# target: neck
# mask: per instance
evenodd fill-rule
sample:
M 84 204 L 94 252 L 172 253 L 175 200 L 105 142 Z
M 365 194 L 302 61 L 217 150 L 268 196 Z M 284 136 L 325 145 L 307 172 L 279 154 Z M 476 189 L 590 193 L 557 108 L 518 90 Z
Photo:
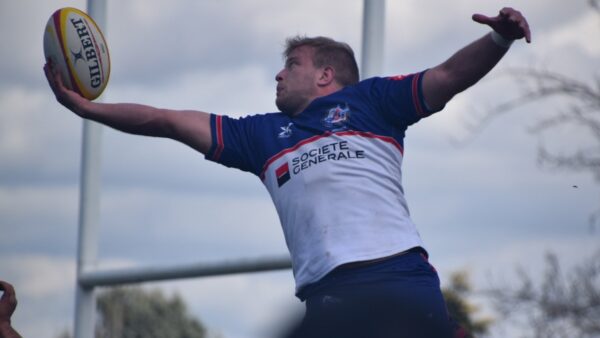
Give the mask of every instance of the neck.
M 344 88 L 336 83 L 333 84 L 322 88 L 321 87 L 320 94 L 318 97 L 325 96 L 332 94 Z
M 342 89 L 343 87 L 336 84 L 324 87 L 320 87 L 316 94 L 313 96 L 307 99 L 305 104 L 298 108 L 298 110 L 291 115 L 295 116 L 299 114 L 306 109 L 311 102 L 318 98 L 330 95 Z

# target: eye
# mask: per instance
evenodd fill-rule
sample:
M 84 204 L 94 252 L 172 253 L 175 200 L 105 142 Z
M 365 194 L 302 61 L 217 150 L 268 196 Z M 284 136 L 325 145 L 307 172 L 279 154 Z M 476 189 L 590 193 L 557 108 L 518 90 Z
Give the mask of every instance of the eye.
M 288 60 L 286 63 L 286 68 L 290 69 L 294 66 L 298 65 L 298 64 L 297 60 L 291 59 L 293 60 Z

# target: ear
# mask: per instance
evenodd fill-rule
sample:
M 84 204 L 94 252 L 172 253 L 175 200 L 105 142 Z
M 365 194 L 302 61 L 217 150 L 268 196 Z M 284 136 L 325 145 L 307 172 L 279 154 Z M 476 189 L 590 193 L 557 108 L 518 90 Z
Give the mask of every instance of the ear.
M 326 87 L 333 83 L 334 83 L 335 75 L 335 70 L 333 67 L 329 66 L 324 66 L 326 67 L 321 68 L 319 74 L 318 73 L 317 85 L 321 87 Z

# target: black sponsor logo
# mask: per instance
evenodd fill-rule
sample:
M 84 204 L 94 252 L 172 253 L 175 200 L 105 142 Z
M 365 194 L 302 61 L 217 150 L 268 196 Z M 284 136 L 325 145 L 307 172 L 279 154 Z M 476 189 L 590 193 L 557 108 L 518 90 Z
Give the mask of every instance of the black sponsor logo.
M 324 145 L 320 147 L 311 149 L 292 159 L 292 171 L 294 175 L 298 174 L 302 171 L 319 164 L 329 161 L 336 161 L 352 159 L 365 159 L 365 150 L 351 150 L 347 141 L 340 141 Z
M 86 22 L 81 18 L 75 19 L 71 18 L 70 21 L 76 31 L 81 43 L 83 50 L 78 52 L 84 56 L 87 63 L 90 77 L 90 86 L 97 89 L 102 83 L 102 78 L 100 70 L 100 64 L 97 53 Z M 74 60 L 77 61 L 78 57 Z

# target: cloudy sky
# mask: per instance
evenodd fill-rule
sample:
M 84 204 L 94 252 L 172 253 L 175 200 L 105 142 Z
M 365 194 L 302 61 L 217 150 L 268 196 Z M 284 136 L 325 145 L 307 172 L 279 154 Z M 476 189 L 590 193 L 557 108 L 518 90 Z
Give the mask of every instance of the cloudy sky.
M 558 172 L 537 165 L 536 152 L 541 144 L 559 152 L 586 146 L 589 136 L 580 130 L 564 129 L 536 136 L 528 131 L 539 119 L 570 107 L 565 99 L 534 103 L 500 116 L 475 136 L 466 127 L 487 109 L 518 94 L 519 87 L 503 73 L 510 67 L 530 66 L 556 70 L 587 81 L 600 72 L 600 18 L 584 1 L 546 0 L 482 1 L 388 0 L 387 5 L 383 75 L 406 74 L 437 65 L 461 47 L 490 30 L 470 20 L 472 13 L 494 14 L 506 4 L 524 11 L 533 30 L 533 44 L 516 43 L 498 68 L 475 87 L 456 97 L 442 112 L 409 129 L 405 143 L 404 185 L 411 212 L 443 281 L 456 269 L 469 269 L 477 287 L 486 288 L 489 275 L 509 276 L 518 265 L 537 272 L 547 251 L 557 252 L 565 264 L 573 264 L 600 247 L 600 233 L 591 231 L 587 218 L 599 207 L 599 185 L 589 173 Z M 13 323 L 28 337 L 53 338 L 73 323 L 79 177 L 82 121 L 55 102 L 43 76 L 42 32 L 52 11 L 67 6 L 85 9 L 86 1 L 0 1 L 0 278 L 15 284 L 20 301 Z M 362 0 L 157 1 L 108 1 L 107 33 L 113 72 L 103 99 L 108 102 L 135 102 L 170 108 L 187 108 L 234 115 L 274 111 L 274 75 L 282 66 L 281 51 L 285 38 L 294 34 L 325 35 L 350 43 L 360 56 Z M 286 254 L 286 246 L 268 194 L 256 177 L 205 161 L 202 155 L 174 141 L 127 135 L 104 127 L 102 137 L 102 182 L 98 266 L 154 266 Z M 277 330 L 303 308 L 295 296 L 291 270 L 269 273 L 146 284 L 183 295 L 192 310 L 214 332 L 229 338 L 262 338 Z M 470 140 L 457 146 L 455 140 Z

